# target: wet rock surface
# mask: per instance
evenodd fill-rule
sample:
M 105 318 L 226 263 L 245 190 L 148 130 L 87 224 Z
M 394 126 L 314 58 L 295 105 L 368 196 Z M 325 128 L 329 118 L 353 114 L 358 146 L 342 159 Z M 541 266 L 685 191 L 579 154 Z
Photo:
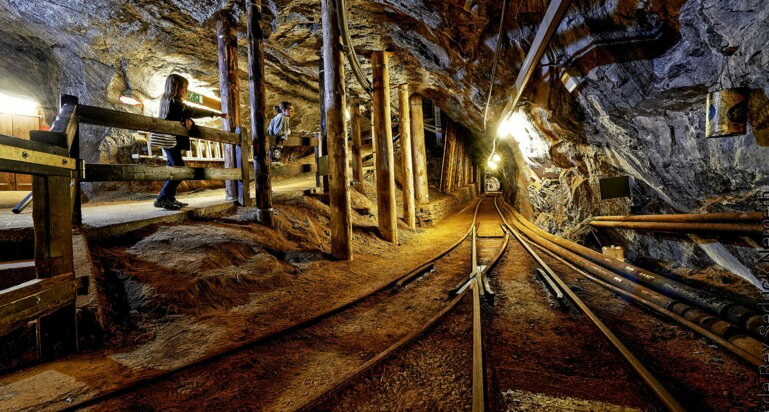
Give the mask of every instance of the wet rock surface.
M 594 215 L 637 213 L 713 212 L 757 210 L 760 190 L 769 190 L 769 167 L 764 160 L 769 142 L 769 81 L 766 75 L 769 59 L 765 46 L 769 23 L 769 9 L 761 0 L 587 1 L 572 4 L 524 97 L 525 129 L 501 148 L 506 164 L 500 172 L 506 190 L 520 209 L 542 227 L 574 239 L 584 239 L 589 232 L 586 222 Z M 82 1 L 0 0 L 0 88 L 39 99 L 51 119 L 59 93 L 76 94 L 82 103 L 156 116 L 162 81 L 168 73 L 177 72 L 191 78 L 191 89 L 216 96 L 218 87 L 216 28 L 217 11 L 230 6 L 239 22 L 241 85 L 247 85 L 244 2 L 219 0 L 130 1 L 116 0 L 94 3 Z M 349 0 L 348 6 L 351 35 L 367 77 L 372 73 L 366 54 L 379 49 L 392 49 L 391 84 L 406 83 L 475 134 L 479 158 L 484 157 L 498 117 L 548 3 L 538 0 L 520 1 L 508 8 L 501 55 L 490 106 L 488 133 L 484 132 L 483 119 L 502 2 L 479 2 L 467 11 L 452 1 L 402 0 L 373 1 Z M 282 100 L 292 100 L 299 110 L 291 125 L 296 135 L 307 135 L 319 129 L 318 82 L 320 31 L 319 2 L 312 0 L 265 0 L 263 22 L 268 37 L 265 46 L 268 108 Z M 749 88 L 749 124 L 746 136 L 704 139 L 705 99 L 708 91 L 739 86 Z M 87 162 L 119 162 L 136 139 L 130 132 L 84 126 L 82 152 Z M 621 231 L 602 236 L 629 246 L 629 257 L 646 256 L 663 259 L 684 255 L 694 247 L 689 241 L 661 246 L 654 237 Z M 636 180 L 631 199 L 600 201 L 599 178 L 628 175 Z M 145 102 L 143 109 L 119 105 L 117 97 L 127 87 L 118 67 L 126 59 L 128 80 Z M 756 253 L 728 244 L 723 249 L 749 267 L 757 260 Z M 706 267 L 725 260 L 711 251 L 689 260 L 693 267 Z M 566 71 L 579 83 L 570 93 L 559 80 Z M 85 184 L 87 194 L 121 187 Z M 347 88 L 366 96 L 348 70 Z M 240 95 L 247 110 L 247 93 Z

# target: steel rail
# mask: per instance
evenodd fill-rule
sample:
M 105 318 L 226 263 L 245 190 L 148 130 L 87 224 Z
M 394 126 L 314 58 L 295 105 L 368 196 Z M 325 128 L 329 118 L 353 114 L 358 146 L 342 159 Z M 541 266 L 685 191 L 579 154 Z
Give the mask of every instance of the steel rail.
M 683 223 L 688 222 L 692 223 L 705 222 L 759 222 L 768 218 L 761 212 L 726 212 L 723 213 L 684 214 L 635 215 L 625 215 L 597 216 L 593 218 L 593 221 L 607 221 L 630 222 L 676 222 Z
M 617 337 L 567 285 L 541 258 L 526 242 L 518 231 L 513 226 L 508 223 L 495 200 L 495 205 L 504 223 L 511 232 L 526 250 L 558 285 L 569 298 L 585 315 L 630 365 L 633 370 L 640 376 L 642 380 L 666 407 L 672 411 L 686 411 L 683 407 L 656 378 L 633 354 Z
M 726 349 L 756 367 L 760 367 L 764 365 L 763 360 L 757 357 L 708 330 L 678 314 L 665 308 L 661 307 L 642 297 L 619 288 L 597 277 L 592 275 L 538 244 L 529 239 L 527 241 L 545 254 L 567 266 L 573 270 L 578 274 L 623 297 L 630 299 L 643 306 L 700 334 Z
M 473 330 L 473 411 L 482 411 L 486 409 L 475 409 L 477 405 L 484 405 L 483 395 L 484 391 L 483 380 L 482 346 L 480 342 L 481 337 L 480 330 L 480 300 L 474 296 L 480 296 L 481 287 L 479 273 L 475 266 L 463 282 L 471 285 L 460 290 L 442 310 L 415 330 L 369 360 L 355 370 L 339 380 L 328 390 L 309 400 L 294 410 L 302 412 L 313 410 L 333 395 L 370 370 L 381 363 L 394 353 L 408 345 L 424 335 L 449 313 L 454 310 L 471 289 L 473 290 Z M 476 219 L 480 205 L 486 198 L 485 194 L 476 206 L 470 231 L 472 232 L 476 226 Z M 502 255 L 500 251 L 483 271 L 495 266 Z M 476 255 L 475 244 L 473 246 L 472 255 Z M 479 371 L 476 365 L 480 365 L 480 375 L 478 375 Z M 502 247 L 506 248 L 507 242 L 505 241 Z M 480 394 L 480 400 L 476 397 Z M 476 376 L 480 376 L 478 381 Z
M 157 374 L 96 395 L 90 398 L 79 401 L 74 399 L 66 402 L 66 406 L 59 410 L 66 411 L 75 411 L 115 397 L 136 388 L 142 387 L 196 367 L 202 366 L 244 351 L 250 348 L 287 335 L 293 332 L 309 327 L 346 310 L 374 295 L 396 286 L 398 282 L 407 277 L 412 277 L 424 272 L 424 264 L 412 270 L 347 302 L 340 304 L 325 312 L 296 323 L 278 331 L 271 332 L 263 336 L 243 342 L 233 347 L 209 355 L 205 355 L 199 359 L 174 369 L 165 370 Z M 460 245 L 467 237 L 474 227 L 477 214 L 482 198 L 476 206 L 470 227 L 457 242 L 452 245 L 451 249 L 441 252 L 428 260 L 435 261 Z

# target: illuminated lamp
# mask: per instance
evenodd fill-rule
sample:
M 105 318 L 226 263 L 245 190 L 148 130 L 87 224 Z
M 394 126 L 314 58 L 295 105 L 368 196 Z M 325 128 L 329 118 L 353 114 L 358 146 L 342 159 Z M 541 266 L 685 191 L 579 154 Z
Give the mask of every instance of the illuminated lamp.
M 489 160 L 487 163 L 487 167 L 491 170 L 497 170 L 498 166 L 498 164 L 492 160 Z
M 501 160 L 501 158 L 499 154 L 494 154 L 492 158 L 492 161 L 495 163 L 499 163 Z

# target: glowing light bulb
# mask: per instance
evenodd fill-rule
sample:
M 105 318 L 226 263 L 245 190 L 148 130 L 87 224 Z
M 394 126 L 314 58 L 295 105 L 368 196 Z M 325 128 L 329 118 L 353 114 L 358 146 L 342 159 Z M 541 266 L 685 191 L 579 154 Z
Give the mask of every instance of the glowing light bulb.
M 504 118 L 500 124 L 497 131 L 497 136 L 502 139 L 512 136 L 519 136 L 527 135 L 526 125 L 528 124 L 528 119 L 522 112 L 513 112 Z
M 498 166 L 497 163 L 492 160 L 489 160 L 487 163 L 488 168 L 491 170 L 497 170 Z
M 501 158 L 499 154 L 494 154 L 492 158 L 492 161 L 495 163 L 499 163 L 501 160 Z

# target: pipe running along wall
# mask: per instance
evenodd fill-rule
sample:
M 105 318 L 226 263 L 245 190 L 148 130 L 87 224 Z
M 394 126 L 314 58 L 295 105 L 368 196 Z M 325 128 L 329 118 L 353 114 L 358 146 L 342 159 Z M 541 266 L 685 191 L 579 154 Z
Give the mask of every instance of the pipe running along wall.
M 705 222 L 760 222 L 765 218 L 761 212 L 738 213 L 738 212 L 729 212 L 725 213 L 686 214 L 641 215 L 627 215 L 605 216 L 597 216 L 592 221 L 641 222 L 690 222 L 694 223 Z
M 534 242 L 581 268 L 593 274 L 602 280 L 626 291 L 636 295 L 660 307 L 670 310 L 699 325 L 743 350 L 753 357 L 752 361 L 762 356 L 763 350 L 761 342 L 754 338 L 740 333 L 738 328 L 728 322 L 716 318 L 696 308 L 673 297 L 666 296 L 649 288 L 635 283 L 577 254 L 546 239 L 533 231 L 526 223 L 530 223 L 513 209 L 507 205 L 503 203 L 503 207 L 512 215 L 511 221 L 513 226 Z
M 700 290 L 638 267 L 600 253 L 586 247 L 546 232 L 534 225 L 512 208 L 511 213 L 530 230 L 540 236 L 593 262 L 609 269 L 629 279 L 643 284 L 666 295 L 703 308 L 720 317 L 751 332 L 756 336 L 763 337 L 759 328 L 763 323 L 762 318 L 752 310 L 742 305 L 709 292 Z

